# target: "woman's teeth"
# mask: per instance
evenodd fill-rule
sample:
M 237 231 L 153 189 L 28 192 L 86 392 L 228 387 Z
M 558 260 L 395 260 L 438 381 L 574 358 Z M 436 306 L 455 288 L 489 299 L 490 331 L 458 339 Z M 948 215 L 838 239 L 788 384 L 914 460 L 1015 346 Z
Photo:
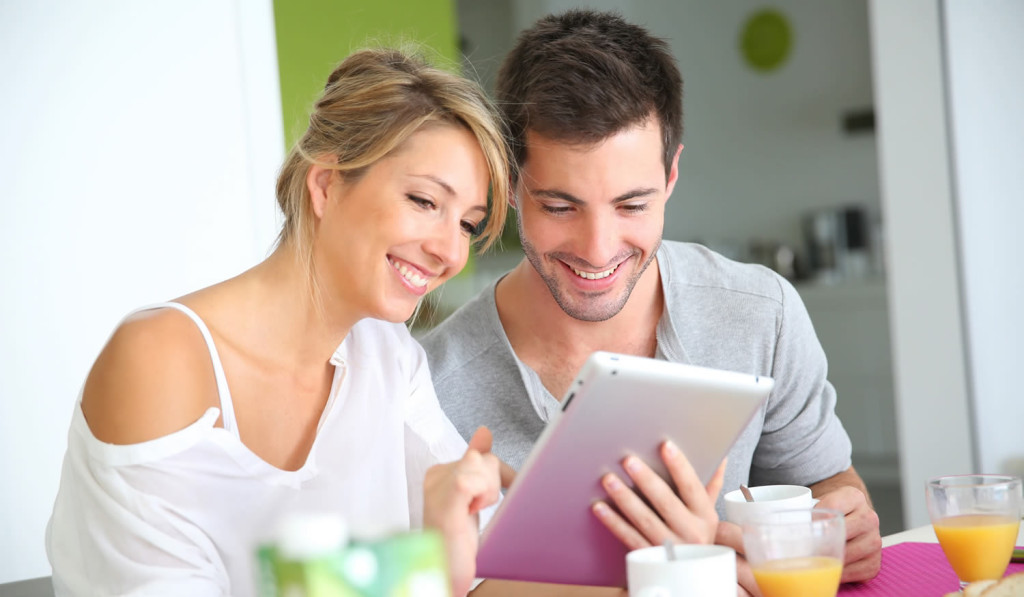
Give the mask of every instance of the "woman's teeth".
M 595 273 L 586 272 L 572 268 L 571 268 L 576 275 L 583 278 L 592 280 L 601 279 L 605 278 L 612 274 L 617 269 L 618 265 L 610 269 L 601 272 Z
M 415 287 L 422 287 L 427 284 L 427 280 L 405 266 L 389 259 L 389 263 L 408 281 Z

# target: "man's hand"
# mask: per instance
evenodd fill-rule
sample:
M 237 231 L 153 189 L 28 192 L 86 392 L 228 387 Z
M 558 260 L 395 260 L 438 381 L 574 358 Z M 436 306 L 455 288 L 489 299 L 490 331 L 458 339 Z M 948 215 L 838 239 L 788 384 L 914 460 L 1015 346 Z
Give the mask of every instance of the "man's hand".
M 724 460 L 705 488 L 685 455 L 670 441 L 661 445 L 661 455 L 674 485 L 675 490 L 636 456 L 628 456 L 622 463 L 624 469 L 651 506 L 649 506 L 613 472 L 602 477 L 602 483 L 610 498 L 618 508 L 618 513 L 604 501 L 593 504 L 593 511 L 609 530 L 631 550 L 661 544 L 668 540 L 678 543 L 710 543 L 714 540 L 718 523 L 715 502 L 723 484 L 725 465 Z
M 479 535 L 478 514 L 480 510 L 497 502 L 501 485 L 501 464 L 498 458 L 490 453 L 492 437 L 488 429 L 482 426 L 474 434 L 463 457 L 455 462 L 433 466 L 427 471 L 424 483 L 424 527 L 438 529 L 444 537 L 451 576 L 453 595 L 466 595 L 474 578 Z
M 845 547 L 844 567 L 841 582 L 852 582 L 869 580 L 878 574 L 881 564 L 881 540 L 878 517 L 869 500 L 866 488 L 856 471 L 852 468 L 810 486 L 812 493 L 819 501 L 816 507 L 834 509 L 843 513 L 847 539 Z M 745 556 L 742 539 L 742 530 L 737 524 L 721 522 L 714 542 L 731 547 L 737 552 L 737 577 L 740 587 L 739 596 L 761 596 Z
M 721 521 L 718 526 L 714 543 L 732 548 L 736 551 L 737 581 L 738 585 L 737 592 L 737 597 L 762 597 L 757 585 L 750 566 L 746 559 L 743 544 L 741 527 L 731 522 Z
M 845 549 L 845 560 L 841 582 L 865 581 L 875 577 L 880 570 L 882 545 L 879 527 L 879 518 L 869 503 L 865 493 L 855 487 L 847 485 L 817 496 L 820 500 L 816 507 L 830 508 L 844 513 L 847 539 Z

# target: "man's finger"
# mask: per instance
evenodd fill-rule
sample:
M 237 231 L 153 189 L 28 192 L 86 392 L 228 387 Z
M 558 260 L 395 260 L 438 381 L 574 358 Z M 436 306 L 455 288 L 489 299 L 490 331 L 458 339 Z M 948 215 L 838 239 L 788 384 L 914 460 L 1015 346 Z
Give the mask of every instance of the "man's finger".
M 759 587 L 757 587 L 753 572 L 749 564 L 743 556 L 737 555 L 736 561 L 737 569 L 738 595 L 747 595 L 756 596 L 760 595 Z
M 841 582 L 855 582 L 868 580 L 875 577 L 880 569 L 881 565 L 881 552 L 872 557 L 855 562 L 845 564 L 843 568 Z
M 694 509 L 695 505 L 700 504 L 700 495 L 706 491 L 690 462 L 674 442 L 666 441 L 661 445 L 661 456 L 677 489 L 679 496 L 687 507 Z M 704 504 L 705 508 L 713 508 L 713 505 Z M 706 513 L 702 510 L 698 510 L 702 514 Z
M 634 550 L 652 545 L 633 525 L 628 522 L 606 503 L 599 501 L 592 506 L 592 511 L 611 532 L 625 545 L 628 550 Z
M 849 513 L 845 516 L 846 533 L 848 539 L 859 537 L 863 535 L 872 535 L 879 536 L 879 521 L 877 513 L 869 508 L 865 503 L 860 510 Z
M 881 539 L 879 535 L 875 534 L 863 534 L 847 541 L 845 548 L 845 562 L 852 563 L 881 554 Z
M 642 496 L 667 528 L 671 530 L 686 542 L 702 542 L 699 536 L 688 536 L 695 528 L 695 518 L 670 485 L 637 456 L 627 456 L 621 464 L 636 485 L 636 492 Z M 623 512 L 632 519 L 634 510 L 622 503 Z
M 728 460 L 727 456 L 722 461 L 716 470 L 711 480 L 707 486 L 707 494 L 713 504 L 716 501 L 724 484 L 724 478 Z

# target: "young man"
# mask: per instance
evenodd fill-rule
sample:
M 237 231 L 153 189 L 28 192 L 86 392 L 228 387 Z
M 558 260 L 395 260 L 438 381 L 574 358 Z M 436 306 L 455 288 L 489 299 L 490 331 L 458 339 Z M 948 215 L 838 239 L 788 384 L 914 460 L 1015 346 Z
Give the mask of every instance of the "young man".
M 745 485 L 796 484 L 811 486 L 821 505 L 845 511 L 849 539 L 843 581 L 871 579 L 880 567 L 879 519 L 871 507 L 864 484 L 851 465 L 851 443 L 834 411 L 836 393 L 826 378 L 826 360 L 799 295 L 787 281 L 764 267 L 730 261 L 699 245 L 662 240 L 665 208 L 677 179 L 682 132 L 682 80 L 666 43 L 615 15 L 581 10 L 545 17 L 521 35 L 499 71 L 496 102 L 505 113 L 519 171 L 510 200 L 518 212 L 519 232 L 526 259 L 423 338 L 441 405 L 465 437 L 482 424 L 493 430 L 496 455 L 518 469 L 581 365 L 594 350 L 606 350 L 773 377 L 777 384 L 766 406 L 743 433 L 729 455 L 723 490 Z M 612 474 L 603 483 L 625 519 L 599 504 L 594 511 L 630 548 L 687 538 L 695 526 L 717 524 L 717 513 L 701 504 L 647 493 L 653 511 Z M 715 540 L 743 551 L 739 527 L 721 522 Z M 752 575 L 741 562 L 741 585 L 753 589 Z M 652 473 L 643 466 L 633 477 Z

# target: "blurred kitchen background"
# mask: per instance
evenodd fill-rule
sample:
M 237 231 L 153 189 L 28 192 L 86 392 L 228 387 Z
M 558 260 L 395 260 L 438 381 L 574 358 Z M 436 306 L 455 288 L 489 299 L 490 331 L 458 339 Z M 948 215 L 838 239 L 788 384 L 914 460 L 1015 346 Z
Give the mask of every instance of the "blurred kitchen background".
M 617 10 L 671 43 L 685 80 L 685 131 L 679 181 L 668 209 L 665 238 L 702 242 L 736 259 L 764 263 L 794 280 L 831 362 L 830 378 L 839 391 L 839 412 L 853 440 L 855 464 L 868 483 L 885 533 L 928 523 L 922 486 L 930 475 L 980 471 L 1024 474 L 1023 406 L 1015 376 L 1024 361 L 1024 238 L 1019 229 L 1024 217 L 1024 113 L 1018 105 L 1024 94 L 1024 3 L 1019 0 L 716 0 L 609 0 L 578 2 L 555 0 L 219 0 L 134 1 L 14 0 L 0 2 L 0 62 L 6 78 L 0 101 L 0 171 L 6 215 L 0 222 L 0 558 L 0 583 L 49 575 L 42 538 L 57 486 L 73 404 L 93 360 L 120 317 L 140 305 L 168 299 L 239 273 L 267 255 L 280 224 L 272 189 L 285 150 L 304 124 L 306 111 L 333 66 L 351 50 L 368 45 L 419 41 L 442 61 L 491 85 L 499 62 L 517 32 L 544 14 L 580 5 Z M 504 251 L 482 256 L 438 294 L 437 316 L 449 311 L 518 261 L 514 233 Z
M 794 282 L 806 304 L 830 362 L 829 377 L 839 393 L 838 412 L 853 441 L 855 465 L 867 483 L 880 515 L 883 534 L 903 529 L 885 281 L 867 1 L 859 0 L 816 2 L 785 0 L 766 5 L 750 1 L 576 2 L 521 0 L 456 0 L 464 72 L 475 76 L 492 91 L 497 69 L 518 32 L 544 14 L 582 5 L 614 10 L 669 42 L 684 78 L 684 133 L 679 180 L 667 209 L 665 238 L 702 243 L 736 260 L 765 264 Z M 517 262 L 522 254 L 512 225 L 500 250 L 478 258 L 471 269 L 434 296 L 434 320 L 445 316 Z

